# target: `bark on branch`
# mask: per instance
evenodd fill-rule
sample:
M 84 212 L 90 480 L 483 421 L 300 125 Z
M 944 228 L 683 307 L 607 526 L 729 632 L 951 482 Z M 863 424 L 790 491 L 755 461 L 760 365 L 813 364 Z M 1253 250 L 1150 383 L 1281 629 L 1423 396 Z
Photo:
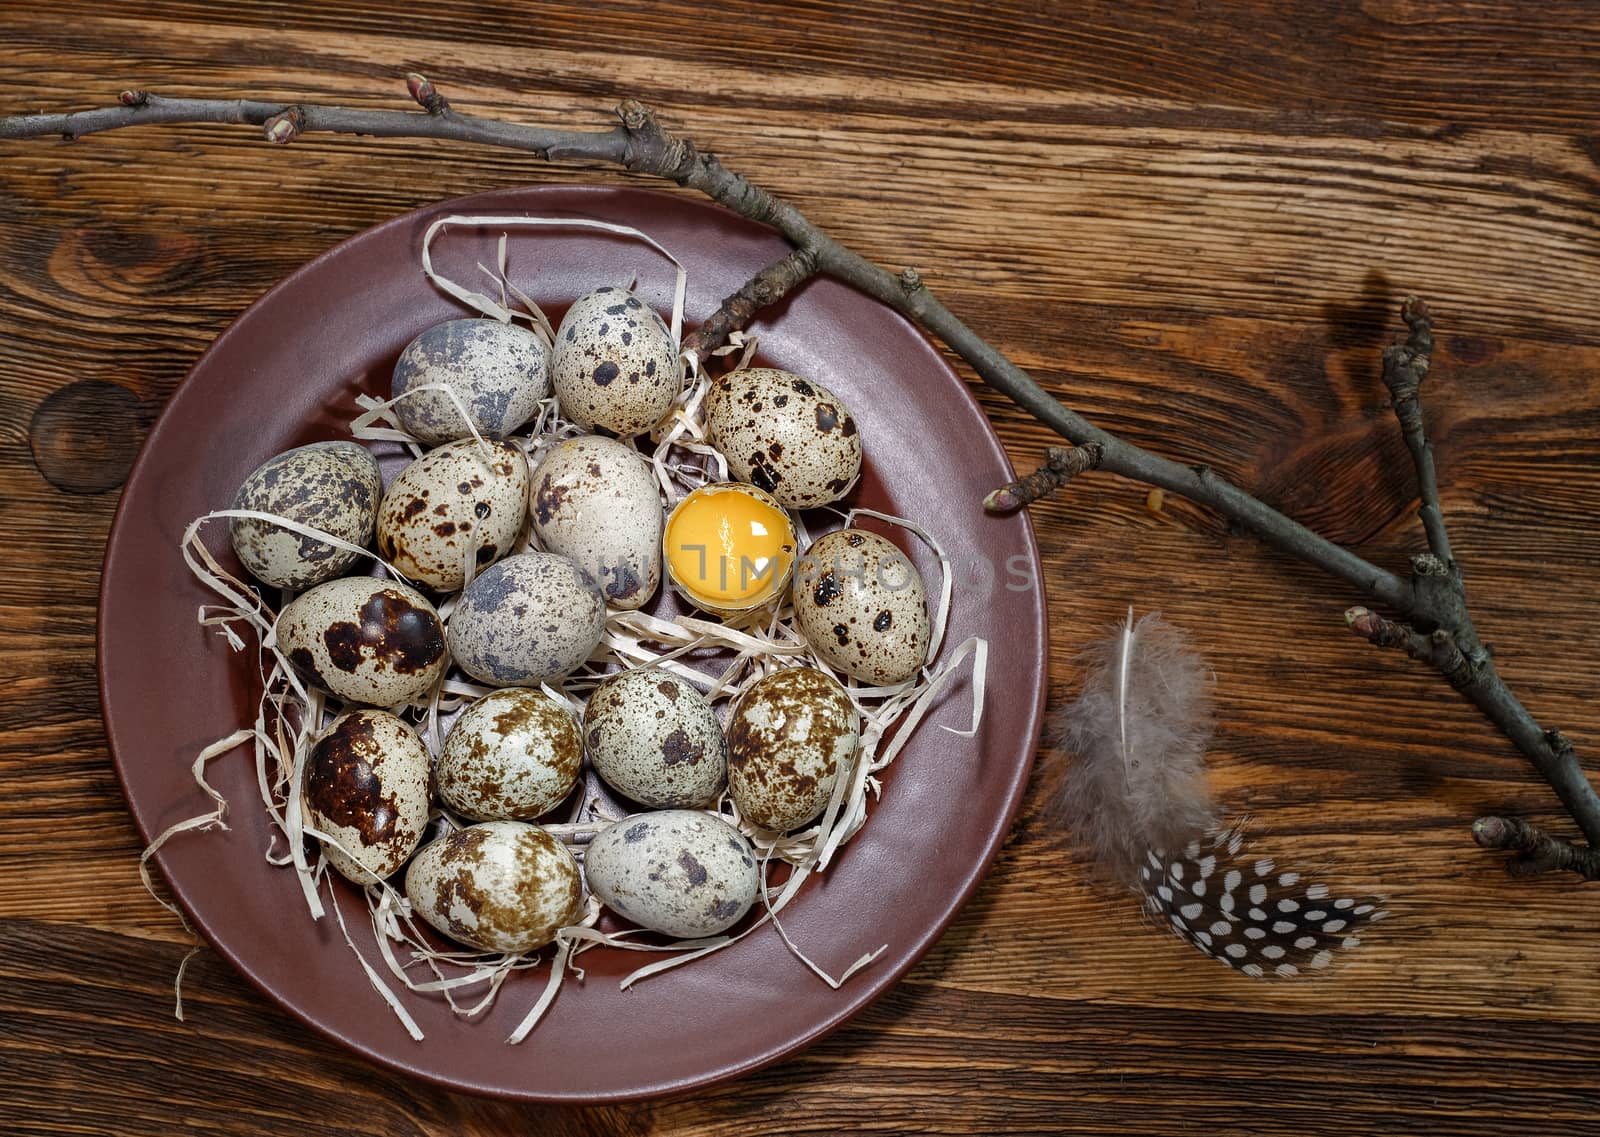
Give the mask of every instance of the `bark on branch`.
M 1047 481 L 1093 454 L 1096 467 L 1189 498 L 1246 527 L 1270 544 L 1362 591 L 1406 622 L 1367 638 L 1401 647 L 1434 664 L 1520 748 L 1547 778 L 1592 845 L 1600 847 L 1600 801 L 1567 747 L 1558 747 L 1501 681 L 1468 616 L 1461 579 L 1444 528 L 1432 452 L 1424 430 L 1418 393 L 1431 361 L 1432 325 L 1425 304 L 1411 299 L 1401 313 L 1411 335 L 1385 355 L 1384 375 L 1417 469 L 1422 520 L 1431 554 L 1405 579 L 1323 538 L 1206 468 L 1173 462 L 1107 433 L 1059 401 L 946 308 L 912 268 L 893 275 L 834 240 L 795 209 L 662 127 L 649 107 L 630 99 L 619 104 L 617 125 L 597 130 L 557 130 L 484 118 L 457 111 L 424 75 L 412 74 L 406 86 L 421 111 L 374 110 L 257 101 L 166 98 L 138 90 L 123 91 L 115 106 L 77 112 L 0 118 L 0 140 L 53 136 L 73 140 L 102 131 L 147 124 L 240 124 L 258 126 L 270 141 L 286 144 L 312 132 L 449 140 L 511 148 L 551 161 L 572 160 L 607 163 L 694 189 L 748 218 L 770 225 L 784 235 L 796 250 L 732 294 L 688 343 L 702 358 L 764 306 L 776 302 L 816 272 L 831 276 L 907 315 L 961 356 L 983 381 L 1074 445 Z M 1560 856 L 1532 862 L 1570 869 Z

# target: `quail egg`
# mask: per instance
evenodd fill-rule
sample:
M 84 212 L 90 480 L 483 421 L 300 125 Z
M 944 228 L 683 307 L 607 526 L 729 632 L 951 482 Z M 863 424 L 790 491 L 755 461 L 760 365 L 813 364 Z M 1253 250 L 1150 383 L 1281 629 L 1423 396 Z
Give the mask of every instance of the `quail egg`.
M 707 812 L 671 810 L 633 815 L 610 826 L 595 836 L 585 852 L 584 870 L 590 891 L 605 905 L 633 923 L 683 940 L 715 935 L 736 923 L 755 902 L 761 882 L 758 864 L 749 841 L 732 826 Z
M 443 445 L 413 461 L 396 477 L 383 498 L 377 523 L 378 551 L 404 576 L 442 592 L 459 590 L 465 581 L 469 557 L 481 569 L 511 551 L 521 529 L 528 492 L 528 466 L 520 448 L 509 442 L 488 442 L 487 449 L 471 438 Z
M 449 622 L 448 638 L 451 654 L 465 672 L 483 682 L 501 686 L 537 686 L 570 673 L 585 662 L 604 634 L 606 609 L 603 598 L 591 579 L 571 559 L 547 552 L 532 552 L 510 556 L 485 570 L 463 591 Z
M 726 745 L 718 719 L 707 700 L 687 682 L 658 667 L 646 666 L 621 672 L 607 678 L 590 696 L 584 716 L 584 736 L 587 754 L 596 773 L 615 790 L 640 803 L 660 807 L 707 806 L 714 802 L 726 783 Z
M 435 608 L 418 591 L 399 582 L 368 577 L 349 577 L 326 582 L 303 593 L 280 612 L 275 628 L 277 646 L 304 677 L 343 700 L 385 707 L 418 701 L 427 695 L 448 666 L 445 633 Z
M 682 363 L 665 322 L 629 290 L 604 286 L 574 302 L 557 330 L 551 365 L 554 388 L 565 416 L 587 428 L 602 427 L 616 435 L 631 436 L 646 431 L 663 417 L 682 388 Z
M 820 670 L 795 666 L 775 672 L 748 688 L 737 702 L 728 723 L 729 790 L 744 819 L 771 831 L 786 832 L 815 819 L 827 806 L 838 778 L 847 772 L 860 743 L 856 711 L 848 695 L 840 685 Z
M 724 375 L 712 382 L 705 403 L 706 422 L 711 442 L 725 456 L 734 475 L 771 493 L 783 506 L 813 508 L 840 499 L 858 479 L 862 461 L 862 445 L 856 422 L 837 396 L 819 384 L 780 369 L 748 368 Z
M 907 556 L 886 538 L 864 529 L 842 529 L 817 539 L 796 567 L 792 595 L 796 623 L 816 654 L 830 666 L 874 687 L 897 684 L 914 677 L 925 663 L 930 643 L 930 623 L 923 580 Z
M 473 820 L 531 820 L 555 808 L 571 791 L 578 780 L 583 754 L 582 738 L 572 713 L 542 692 L 516 688 L 494 691 L 473 703 L 456 719 L 444 742 L 435 771 L 439 797 L 454 811 Z
M 478 433 L 490 438 L 503 438 L 526 423 L 549 393 L 549 351 L 544 341 L 523 327 L 488 319 L 456 319 L 435 325 L 419 335 L 402 352 L 393 371 L 391 394 L 397 398 L 424 386 L 442 385 L 450 391 L 430 390 L 408 395 L 394 405 L 394 414 L 405 430 L 426 445 L 435 445 L 472 436 L 455 402 L 465 406 Z
M 263 511 L 311 527 L 365 548 L 371 541 L 382 488 L 379 467 L 370 452 L 358 444 L 340 441 L 315 443 L 284 452 L 268 460 L 246 478 L 234 498 L 233 509 Z M 361 559 L 361 555 L 269 523 L 252 519 L 234 519 L 231 523 L 232 544 L 243 566 L 264 584 L 298 591 L 344 574 Z
M 636 451 L 621 442 L 598 436 L 580 436 L 557 443 L 544 454 L 532 475 L 530 507 L 534 532 L 545 549 L 571 557 L 597 581 L 610 605 L 623 609 L 638 609 L 654 595 L 659 583 L 663 512 L 659 487 L 648 463 Z
M 406 722 L 382 710 L 360 709 L 338 716 L 313 745 L 306 763 L 304 799 L 308 824 L 332 840 L 322 842 L 327 861 L 342 875 L 362 885 L 390 876 L 410 858 L 422 839 L 430 813 L 430 757 L 423 741 Z

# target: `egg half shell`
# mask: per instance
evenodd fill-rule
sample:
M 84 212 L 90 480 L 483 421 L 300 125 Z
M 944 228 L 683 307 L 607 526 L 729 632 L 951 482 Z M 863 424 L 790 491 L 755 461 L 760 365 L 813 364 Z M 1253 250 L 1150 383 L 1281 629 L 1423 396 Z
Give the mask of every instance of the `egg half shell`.
M 500 686 L 535 686 L 560 678 L 578 668 L 597 646 L 604 632 L 606 608 L 600 593 L 590 578 L 571 559 L 548 552 L 531 552 L 508 557 L 484 571 L 463 591 L 449 622 L 448 638 L 451 654 L 463 670 L 478 680 Z
M 509 442 L 488 442 L 486 446 L 470 438 L 438 447 L 407 465 L 390 486 L 380 508 L 377 527 L 378 550 L 402 575 L 442 592 L 459 590 L 465 582 L 469 557 L 480 570 L 510 552 L 520 532 L 528 494 L 528 465 L 520 448 Z
M 551 366 L 553 384 L 564 416 L 587 428 L 602 427 L 621 436 L 631 436 L 649 429 L 664 416 L 682 387 L 682 365 L 668 329 L 662 319 L 629 290 L 604 286 L 576 301 L 558 326 Z
M 232 508 L 269 513 L 317 529 L 363 548 L 372 540 L 382 487 L 379 466 L 369 451 L 355 443 L 338 441 L 315 443 L 290 450 L 269 459 L 247 477 L 235 495 Z M 232 544 L 243 566 L 258 579 L 274 587 L 301 590 L 344 574 L 357 564 L 362 555 L 263 521 L 235 518 L 231 523 Z
M 405 864 L 420 843 L 430 815 L 430 757 L 424 742 L 406 722 L 387 712 L 363 708 L 338 716 L 314 744 L 307 759 L 304 798 L 308 824 L 333 840 L 322 842 L 329 863 L 346 878 L 363 885 L 388 877 Z
M 585 852 L 584 868 L 590 891 L 613 911 L 640 926 L 678 938 L 691 939 L 714 935 L 734 925 L 754 904 L 760 885 L 759 865 L 749 841 L 732 826 L 710 814 L 697 811 L 673 810 L 633 815 L 597 833 Z
M 567 708 L 541 692 L 517 688 L 492 692 L 474 702 L 459 716 L 446 737 L 435 770 L 438 793 L 443 802 L 458 813 L 473 820 L 531 820 L 553 809 L 571 792 L 579 776 L 583 755 L 582 740 L 577 722 Z
M 671 808 L 712 805 L 726 784 L 727 760 L 723 731 L 711 706 L 690 684 L 657 667 L 639 667 L 610 676 L 592 692 L 583 717 L 585 748 L 595 772 L 614 789 L 641 804 Z
M 583 891 L 579 866 L 570 852 L 544 828 L 516 821 L 491 821 L 465 828 L 427 844 L 416 854 L 405 877 L 405 891 L 414 912 L 442 933 L 467 946 L 493 952 L 525 952 L 550 943 L 558 929 L 576 922 L 583 908 Z
M 893 685 L 913 678 L 926 662 L 931 639 L 925 586 L 917 569 L 900 549 L 879 534 L 859 529 L 843 529 L 818 538 L 797 564 L 791 592 L 796 623 L 817 655 L 830 666 L 873 686 Z
M 526 423 L 549 393 L 549 351 L 543 340 L 523 327 L 490 319 L 459 319 L 443 322 L 424 331 L 403 350 L 393 371 L 391 393 L 397 398 L 424 386 L 441 385 L 449 390 L 421 391 L 401 399 L 392 409 L 403 428 L 427 446 L 472 436 L 456 402 L 465 407 L 480 435 L 501 439 Z
M 815 819 L 826 807 L 837 781 L 848 769 L 860 742 L 857 715 L 849 696 L 837 682 L 815 668 L 795 667 L 777 671 L 750 687 L 738 700 L 727 726 L 730 792 L 744 819 L 772 831 L 786 832 Z
M 594 578 L 610 604 L 621 609 L 638 609 L 654 595 L 659 584 L 663 513 L 660 491 L 648 462 L 637 452 L 619 441 L 597 436 L 579 436 L 555 444 L 542 456 L 532 475 L 530 509 L 534 532 L 545 549 L 571 557 Z
M 766 490 L 787 507 L 810 508 L 833 502 L 845 495 L 858 479 L 862 462 L 862 442 L 855 419 L 837 396 L 819 384 L 784 370 L 748 367 L 713 380 L 705 402 L 706 423 L 711 442 L 723 454 L 736 478 Z
M 348 577 L 323 583 L 301 594 L 281 611 L 275 628 L 278 647 L 306 679 L 344 700 L 382 707 L 415 702 L 427 695 L 449 664 L 444 630 L 435 608 L 418 591 L 399 582 L 368 577 Z

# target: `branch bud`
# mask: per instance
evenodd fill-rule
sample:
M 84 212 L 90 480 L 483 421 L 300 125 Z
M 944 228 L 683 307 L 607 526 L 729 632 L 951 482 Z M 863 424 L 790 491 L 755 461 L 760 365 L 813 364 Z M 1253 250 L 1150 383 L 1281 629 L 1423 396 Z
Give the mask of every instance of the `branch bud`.
M 301 132 L 304 127 L 306 118 L 304 110 L 298 106 L 292 106 L 266 120 L 262 126 L 263 134 L 267 141 L 281 145 L 293 141 Z
M 407 89 L 413 99 L 431 114 L 441 114 L 449 109 L 447 100 L 427 77 L 419 73 L 413 72 L 407 75 Z
M 141 107 L 146 105 L 149 97 L 147 92 L 135 89 L 126 89 L 119 92 L 118 100 L 121 105 L 129 107 Z

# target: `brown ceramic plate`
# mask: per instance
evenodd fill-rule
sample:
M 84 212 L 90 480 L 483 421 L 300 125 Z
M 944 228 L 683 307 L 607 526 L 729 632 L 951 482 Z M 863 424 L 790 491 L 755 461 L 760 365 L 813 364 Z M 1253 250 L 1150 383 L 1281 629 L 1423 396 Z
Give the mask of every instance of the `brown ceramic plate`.
M 817 962 L 835 972 L 886 941 L 888 953 L 836 992 L 819 981 L 766 929 L 719 954 L 619 992 L 616 983 L 641 957 L 607 948 L 586 953 L 587 981 L 565 987 L 544 1022 L 518 1047 L 503 1041 L 538 993 L 543 969 L 508 981 L 493 1011 L 472 1022 L 452 1016 L 442 1002 L 407 996 L 427 1039 L 414 1043 L 368 984 L 330 919 L 312 923 L 291 873 L 263 863 L 268 834 L 246 749 L 212 763 L 212 781 L 232 804 L 229 831 L 177 837 L 156 858 L 179 901 L 216 949 L 270 997 L 318 1031 L 379 1062 L 457 1089 L 541 1101 L 598 1102 L 674 1092 L 744 1073 L 817 1039 L 885 991 L 930 947 L 974 890 L 1009 829 L 1030 769 L 1044 696 L 1045 612 L 1036 546 L 1026 519 L 986 517 L 980 499 L 1011 476 L 1006 457 L 976 402 L 936 350 L 900 316 L 836 282 L 814 281 L 757 325 L 763 362 L 809 375 L 836 391 L 855 410 L 866 446 L 867 472 L 853 500 L 923 522 L 945 541 L 959 583 L 947 645 L 977 634 L 990 640 L 987 711 L 977 738 L 940 730 L 965 724 L 972 694 L 964 681 L 952 689 L 898 760 L 866 826 L 824 878 L 811 881 L 784 914 L 785 925 Z M 426 281 L 417 264 L 426 225 L 449 212 L 583 216 L 629 224 L 652 234 L 689 267 L 688 326 L 786 247 L 774 233 L 717 208 L 662 194 L 617 188 L 544 188 L 489 193 L 404 215 L 344 242 L 270 290 L 217 339 L 168 403 L 128 481 L 107 547 L 100 604 L 99 673 L 107 734 L 131 809 L 145 839 L 206 806 L 188 773 L 196 751 L 254 717 L 253 667 L 194 619 L 207 596 L 185 571 L 177 547 L 188 520 L 228 504 L 235 487 L 262 460 L 293 445 L 340 436 L 358 390 L 384 394 L 400 349 L 427 325 L 465 313 Z M 557 310 L 599 283 L 621 283 L 638 270 L 641 294 L 659 309 L 671 307 L 671 267 L 643 245 L 592 231 L 512 231 L 512 276 Z M 474 261 L 492 265 L 498 231 L 457 229 L 434 249 L 459 281 L 477 277 Z M 358 944 L 376 961 L 363 904 L 341 885 L 342 909 Z

